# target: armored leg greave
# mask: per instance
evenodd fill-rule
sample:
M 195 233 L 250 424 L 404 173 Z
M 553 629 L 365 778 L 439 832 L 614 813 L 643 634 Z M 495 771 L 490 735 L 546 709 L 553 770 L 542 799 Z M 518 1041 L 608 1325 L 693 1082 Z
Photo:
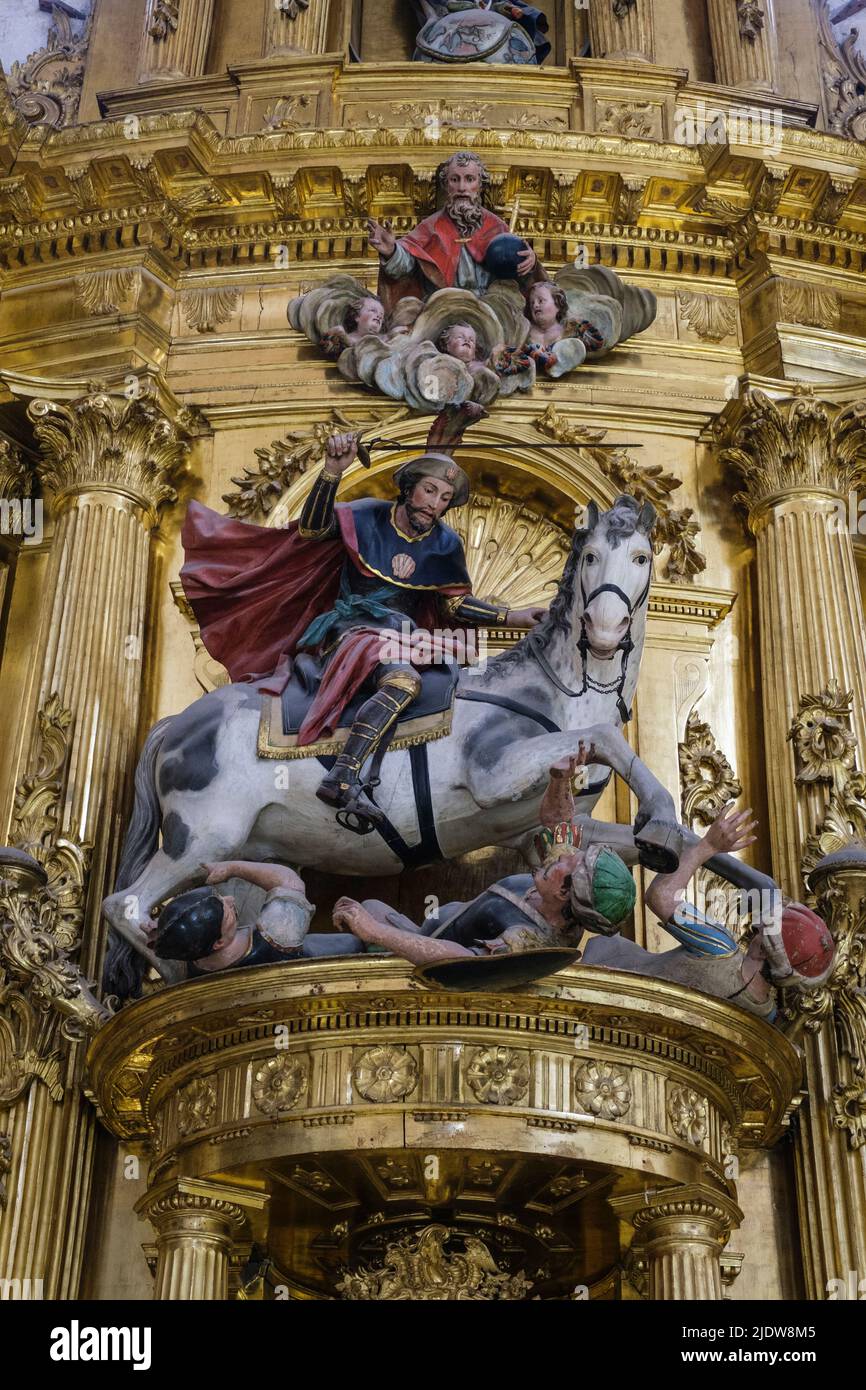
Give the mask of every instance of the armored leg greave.
M 355 800 L 361 790 L 360 773 L 367 758 L 374 754 L 397 720 L 400 714 L 420 693 L 422 679 L 413 671 L 398 671 L 385 675 L 375 694 L 361 706 L 343 750 L 317 790 L 316 795 L 327 804 L 340 808 Z

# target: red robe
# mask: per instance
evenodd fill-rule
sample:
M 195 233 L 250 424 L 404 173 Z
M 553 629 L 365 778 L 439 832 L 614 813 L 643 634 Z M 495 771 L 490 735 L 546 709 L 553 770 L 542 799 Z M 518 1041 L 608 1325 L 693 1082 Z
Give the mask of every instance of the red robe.
M 493 212 L 485 210 L 481 226 L 465 241 L 461 241 L 461 235 L 448 213 L 443 209 L 422 220 L 413 231 L 400 239 L 401 244 L 415 257 L 424 276 L 438 288 L 451 287 L 455 285 L 460 254 L 464 245 L 476 263 L 482 263 L 491 242 L 497 236 L 508 233 L 508 225 Z M 389 313 L 401 298 L 411 295 L 424 299 L 428 292 L 417 274 L 395 279 L 390 277 L 382 270 L 380 265 L 378 292 Z

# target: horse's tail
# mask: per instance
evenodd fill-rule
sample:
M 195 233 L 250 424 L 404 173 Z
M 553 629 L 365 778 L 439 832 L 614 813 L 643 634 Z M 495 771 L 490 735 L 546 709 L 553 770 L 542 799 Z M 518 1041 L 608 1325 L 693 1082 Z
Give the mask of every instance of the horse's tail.
M 133 812 L 124 841 L 115 881 L 114 892 L 122 891 L 137 879 L 158 848 L 161 819 L 161 810 L 155 782 L 155 763 L 164 737 L 171 720 L 170 716 L 158 722 L 148 734 L 135 772 Z M 121 999 L 137 996 L 147 967 L 146 961 L 123 936 L 114 930 L 110 932 L 103 977 L 104 991 Z

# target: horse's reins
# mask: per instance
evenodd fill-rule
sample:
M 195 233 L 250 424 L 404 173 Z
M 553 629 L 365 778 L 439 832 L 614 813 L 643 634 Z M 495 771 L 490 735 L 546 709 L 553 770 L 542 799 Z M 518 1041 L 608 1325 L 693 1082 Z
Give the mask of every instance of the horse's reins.
M 580 690 L 573 690 L 566 686 L 553 669 L 544 653 L 542 640 L 539 634 L 532 630 L 528 635 L 527 642 L 531 653 L 549 680 L 563 693 L 570 698 L 577 698 L 591 690 L 597 693 L 606 694 L 616 693 L 618 711 L 623 724 L 629 722 L 631 714 L 622 696 L 627 676 L 629 657 L 634 648 L 631 632 L 634 614 L 641 607 L 648 595 L 652 577 L 651 567 L 646 585 L 640 595 L 632 604 L 625 592 L 615 584 L 607 583 L 600 585 L 587 596 L 581 579 L 581 593 L 583 601 L 583 611 L 581 621 L 581 634 L 577 645 L 581 655 L 583 679 Z M 599 682 L 589 675 L 588 668 L 589 640 L 586 630 L 585 613 L 590 603 L 603 592 L 612 592 L 622 599 L 629 616 L 629 628 L 617 648 L 621 653 L 621 669 L 618 679 L 608 682 Z

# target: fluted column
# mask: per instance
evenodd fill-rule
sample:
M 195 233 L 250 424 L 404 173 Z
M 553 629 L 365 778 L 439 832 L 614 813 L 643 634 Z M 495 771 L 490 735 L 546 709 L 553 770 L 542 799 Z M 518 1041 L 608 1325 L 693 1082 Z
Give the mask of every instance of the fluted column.
M 265 0 L 265 18 L 263 55 L 267 57 L 283 54 L 316 54 L 326 52 L 330 0 Z
M 773 403 L 762 391 L 750 390 L 728 405 L 715 426 L 723 463 L 743 486 L 738 498 L 747 506 L 749 527 L 755 538 L 758 578 L 759 632 L 770 835 L 775 876 L 791 897 L 802 896 L 800 864 L 803 843 L 821 818 L 827 794 L 816 784 L 802 796 L 797 795 L 792 746 L 787 739 L 802 690 L 819 691 L 834 678 L 853 693 L 853 727 L 861 748 L 866 748 L 866 635 L 851 536 L 847 523 L 849 495 L 862 479 L 866 453 L 866 402 L 844 408 L 819 400 L 811 387 L 801 387 L 793 397 Z
M 150 537 L 162 505 L 175 497 L 171 482 L 188 448 L 183 434 L 148 395 L 131 401 L 96 390 L 70 403 L 35 399 L 27 407 L 43 457 L 38 467 L 43 487 L 50 494 L 55 523 L 42 615 L 34 615 L 34 632 L 38 631 L 36 710 L 18 713 L 19 728 L 30 730 L 29 754 L 17 794 L 10 838 L 40 862 L 60 894 L 59 909 L 42 923 L 90 981 L 100 977 L 105 933 L 100 906 L 111 880 L 118 847 L 126 781 L 132 765 L 139 712 Z M 10 1108 L 1 1118 L 12 1139 L 16 1188 L 28 1195 L 14 1221 L 4 1221 L 0 1238 L 0 1279 L 41 1279 L 45 1298 L 74 1297 L 78 1286 L 93 1155 L 94 1112 L 79 1090 L 83 1035 L 65 1026 L 54 1062 L 34 1068 L 20 1092 L 9 1091 Z
M 205 1181 L 182 1179 L 167 1190 L 146 1195 L 136 1210 L 148 1217 L 157 1232 L 157 1264 L 154 1293 L 154 1300 L 226 1300 L 228 1293 L 228 1272 L 234 1237 L 244 1221 L 243 1203 L 251 1194 L 247 1191 Z
M 834 968 L 824 990 L 795 1000 L 805 1018 L 804 1046 L 808 1102 L 799 1113 L 796 1152 L 800 1231 L 808 1296 L 814 1299 L 863 1297 L 856 1284 L 866 1277 L 866 1005 L 866 844 L 854 842 L 822 859 L 809 875 L 818 910 L 830 927 L 837 948 Z
M 652 62 L 654 57 L 653 0 L 593 0 L 588 9 L 591 40 L 591 54 L 592 58 L 625 59 Z
M 775 19 L 772 0 L 707 0 L 711 42 L 717 82 L 724 86 L 742 88 L 749 91 L 770 92 L 778 89 L 778 62 Z
M 214 0 L 148 0 L 139 66 L 139 81 L 143 83 L 166 81 L 198 76 L 204 74 L 208 45 L 210 40 Z
M 743 1214 L 734 1202 L 725 1195 L 699 1184 L 665 1189 L 648 1202 L 638 1198 L 613 1199 L 611 1204 L 630 1219 L 636 1231 L 635 1241 L 646 1261 L 648 1278 L 647 1296 L 650 1300 L 681 1301 L 710 1301 L 722 1298 L 721 1252 L 730 1232 L 742 1222 Z

